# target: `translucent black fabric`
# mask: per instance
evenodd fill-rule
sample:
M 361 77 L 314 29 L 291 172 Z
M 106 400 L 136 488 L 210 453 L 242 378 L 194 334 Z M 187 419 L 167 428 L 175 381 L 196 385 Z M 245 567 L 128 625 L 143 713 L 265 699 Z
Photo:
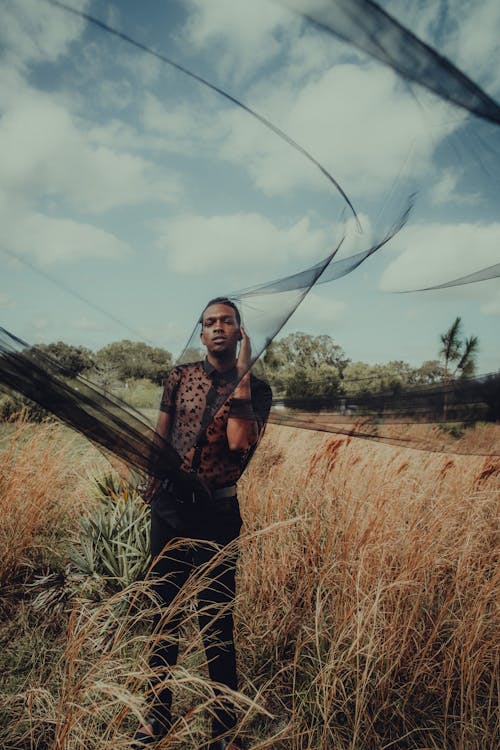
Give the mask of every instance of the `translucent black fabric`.
M 449 60 L 423 41 L 372 0 L 279 0 L 282 4 L 289 7 L 328 33 L 332 33 L 355 46 L 394 70 L 400 75 L 425 87 L 440 97 L 453 103 L 478 116 L 496 123 L 500 123 L 500 106 L 494 99 Z
M 138 472 L 155 475 L 159 478 L 177 476 L 181 460 L 179 454 L 165 441 L 160 440 L 142 416 L 125 402 L 104 392 L 96 385 L 80 376 L 73 378 L 54 360 L 35 347 L 29 345 L 4 329 L 0 327 L 0 383 L 3 388 L 21 394 L 55 415 L 69 426 L 79 431 L 94 443 L 117 457 Z
M 328 410 L 341 416 L 347 412 L 379 419 L 383 418 L 395 423 L 422 423 L 481 419 L 493 421 L 498 417 L 497 399 L 492 400 L 490 390 L 493 383 L 500 384 L 500 374 L 490 374 L 476 378 L 458 379 L 446 384 L 441 383 L 415 387 L 395 387 L 381 392 L 367 390 L 357 394 L 342 394 L 335 397 L 286 398 L 274 403 L 288 408 L 306 410 L 310 412 Z
M 276 400 L 270 422 L 280 425 L 329 432 L 426 451 L 482 455 L 500 455 L 500 435 L 484 444 L 474 438 L 474 427 L 477 422 L 499 423 L 500 419 L 500 372 L 479 377 L 417 387 L 397 388 L 381 392 L 366 392 L 354 395 L 345 394 L 330 398 L 323 397 L 287 399 Z M 470 435 L 470 441 L 461 442 L 460 438 Z
M 197 81 L 248 114 L 316 166 L 341 200 L 343 209 L 356 219 L 350 224 L 341 214 L 327 256 L 311 264 L 297 262 L 295 269 L 283 268 L 271 282 L 262 268 L 262 282 L 235 292 L 220 288 L 220 294 L 230 296 L 239 304 L 252 344 L 252 363 L 261 355 L 316 284 L 332 283 L 355 270 L 388 244 L 402 239 L 411 219 L 418 224 L 426 199 L 434 211 L 438 202 L 429 200 L 430 186 L 414 184 L 396 185 L 390 196 L 385 192 L 367 210 L 366 222 L 349 195 L 349 190 L 304 147 L 251 107 L 215 84 L 99 19 L 56 0 L 46 0 L 64 12 L 77 14 L 88 22 Z M 455 150 L 450 156 L 450 164 L 460 167 L 462 178 L 473 194 L 481 190 L 481 200 L 496 208 L 499 155 L 498 140 L 499 104 L 474 80 L 371 0 L 286 0 L 307 22 L 348 42 L 390 68 L 405 80 L 424 86 L 440 99 L 460 107 L 454 124 L 446 123 L 442 126 L 455 131 Z M 0 332 L 0 385 L 32 399 L 134 468 L 159 477 L 179 475 L 180 455 L 169 445 L 158 439 L 142 417 L 124 402 L 114 398 L 83 378 L 72 379 L 53 361 L 3 328 Z M 498 383 L 496 377 L 465 386 L 440 386 L 432 392 L 402 391 L 396 394 L 372 394 L 350 404 L 358 411 L 365 411 L 368 418 L 388 423 L 437 422 L 486 417 L 492 419 Z M 342 405 L 320 400 L 315 403 L 285 404 L 291 411 L 281 414 L 279 403 L 272 416 L 274 421 L 342 432 L 345 416 Z M 498 276 L 498 263 L 459 276 L 453 266 L 442 283 L 419 287 L 428 290 L 469 284 Z M 199 328 L 197 324 L 178 362 L 188 362 L 199 358 Z M 350 425 L 348 433 L 370 438 L 394 440 L 377 426 L 377 434 L 361 425 Z M 328 420 L 318 418 L 318 410 L 330 409 Z M 356 250 L 343 256 L 347 246 Z M 485 387 L 494 395 L 484 397 Z M 409 445 L 410 437 L 400 439 Z
M 428 291 L 448 288 L 480 282 L 500 277 L 500 262 L 474 272 L 452 280 L 431 286 L 407 291 Z

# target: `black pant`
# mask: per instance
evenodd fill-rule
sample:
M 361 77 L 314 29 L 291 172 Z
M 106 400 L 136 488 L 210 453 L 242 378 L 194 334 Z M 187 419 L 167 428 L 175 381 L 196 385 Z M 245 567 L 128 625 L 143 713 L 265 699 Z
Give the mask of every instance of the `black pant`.
M 211 506 L 179 502 L 172 494 L 164 492 L 153 499 L 151 510 L 151 553 L 153 558 L 158 557 L 152 572 L 159 578 L 154 587 L 164 605 L 168 607 L 193 572 L 210 561 L 218 551 L 214 543 L 222 547 L 238 537 L 242 525 L 236 498 L 215 500 Z M 237 689 L 236 661 L 234 644 L 232 606 L 235 594 L 235 569 L 237 554 L 236 550 L 229 556 L 225 554 L 221 561 L 214 564 L 203 578 L 202 588 L 197 591 L 198 622 L 203 634 L 203 641 L 211 680 L 224 684 L 233 690 Z M 181 617 L 177 612 L 165 619 L 168 638 L 160 639 L 152 654 L 151 665 L 157 669 L 176 665 L 178 653 L 178 632 Z M 221 699 L 213 718 L 213 737 L 232 729 L 236 721 L 233 707 Z M 152 712 L 167 728 L 171 720 L 171 690 L 165 688 L 158 692 Z M 201 540 L 177 546 L 176 540 Z

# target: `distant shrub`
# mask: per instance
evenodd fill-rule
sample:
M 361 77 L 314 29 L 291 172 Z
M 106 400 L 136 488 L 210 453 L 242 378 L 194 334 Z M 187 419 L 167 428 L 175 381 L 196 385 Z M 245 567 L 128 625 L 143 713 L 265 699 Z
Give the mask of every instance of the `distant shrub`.
M 0 421 L 7 421 L 18 415 L 22 414 L 25 421 L 40 422 L 50 416 L 48 412 L 40 406 L 32 401 L 20 395 L 14 394 L 2 394 L 0 397 Z
M 142 378 L 140 379 L 131 379 L 127 381 L 125 387 L 115 390 L 115 394 L 135 408 L 139 409 L 146 408 L 155 408 L 159 405 L 162 387 L 157 385 L 148 379 Z
M 12 396 L 5 394 L 0 395 L 0 420 L 5 421 L 9 420 L 12 416 L 20 411 L 20 406 L 17 400 Z

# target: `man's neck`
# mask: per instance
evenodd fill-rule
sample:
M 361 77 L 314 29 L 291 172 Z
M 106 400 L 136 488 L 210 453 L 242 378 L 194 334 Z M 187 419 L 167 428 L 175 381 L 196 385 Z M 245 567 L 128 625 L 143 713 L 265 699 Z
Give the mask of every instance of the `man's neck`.
M 207 359 L 209 363 L 213 366 L 215 370 L 221 373 L 226 372 L 236 367 L 236 356 L 232 353 L 228 353 L 220 358 L 216 357 L 209 353 L 207 353 Z

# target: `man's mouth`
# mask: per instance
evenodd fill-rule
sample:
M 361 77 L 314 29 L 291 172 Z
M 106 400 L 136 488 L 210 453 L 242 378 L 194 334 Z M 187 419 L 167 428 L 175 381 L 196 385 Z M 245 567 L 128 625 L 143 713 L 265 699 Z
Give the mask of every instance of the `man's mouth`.
M 221 342 L 227 341 L 225 340 L 227 339 L 223 336 L 217 336 L 212 339 L 212 341 L 216 343 Z

